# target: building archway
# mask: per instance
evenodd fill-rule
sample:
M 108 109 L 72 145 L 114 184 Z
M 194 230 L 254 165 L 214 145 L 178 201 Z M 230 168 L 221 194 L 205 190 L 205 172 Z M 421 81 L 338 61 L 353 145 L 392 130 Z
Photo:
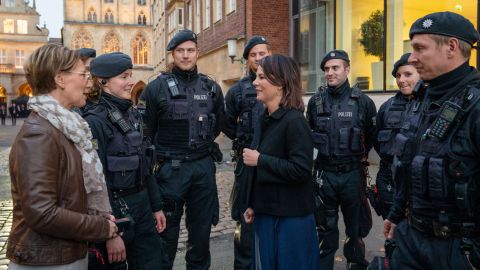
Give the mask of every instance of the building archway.
M 21 84 L 18 88 L 17 92 L 17 96 L 26 96 L 31 97 L 32 95 L 32 90 L 29 84 L 25 82 L 26 83 Z
M 138 101 L 138 99 L 143 91 L 146 85 L 142 80 L 140 80 L 133 86 L 131 94 L 131 98 L 134 105 L 137 105 Z

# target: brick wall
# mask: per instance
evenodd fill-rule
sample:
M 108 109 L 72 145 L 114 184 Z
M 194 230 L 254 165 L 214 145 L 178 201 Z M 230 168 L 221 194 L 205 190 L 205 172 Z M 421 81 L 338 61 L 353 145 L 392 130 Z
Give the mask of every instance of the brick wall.
M 211 23 L 209 28 L 201 31 L 198 36 L 198 42 L 200 53 L 201 55 L 220 47 L 225 45 L 227 43 L 227 39 L 232 38 L 240 38 L 245 36 L 245 1 L 237 1 L 237 6 L 235 11 L 231 13 L 227 14 L 223 14 L 223 19 L 215 23 Z M 211 17 L 213 18 L 213 9 L 211 9 L 212 13 Z
M 246 25 L 247 39 L 254 35 L 261 35 L 267 37 L 272 47 L 272 53 L 279 53 L 289 55 L 290 49 L 290 27 L 289 0 L 247 0 L 247 23 Z

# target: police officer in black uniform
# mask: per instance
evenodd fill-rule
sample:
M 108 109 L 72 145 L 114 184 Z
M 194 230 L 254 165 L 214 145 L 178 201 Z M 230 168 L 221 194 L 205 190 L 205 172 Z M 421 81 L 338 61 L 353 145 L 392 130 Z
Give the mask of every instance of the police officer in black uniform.
M 347 259 L 348 269 L 366 269 L 368 263 L 365 259 L 365 247 L 362 238 L 367 236 L 371 226 L 371 215 L 365 193 L 365 183 L 362 160 L 366 160 L 368 151 L 372 148 L 374 142 L 376 109 L 372 100 L 358 89 L 350 87 L 348 76 L 350 69 L 348 54 L 342 50 L 334 50 L 326 54 L 321 63 L 321 68 L 325 73 L 328 87 L 321 87 L 309 100 L 307 111 L 308 120 L 313 132 L 314 144 L 318 151 L 315 163 L 314 179 L 317 184 L 317 222 L 320 245 L 320 263 L 322 269 L 333 269 L 335 252 L 339 245 L 338 216 L 338 207 L 341 206 L 345 224 L 347 239 L 344 245 L 344 254 Z
M 409 33 L 413 50 L 409 60 L 416 68 L 425 84 L 425 93 L 420 106 L 411 106 L 411 114 L 395 140 L 394 179 L 396 187 L 393 206 L 387 220 L 384 221 L 384 232 L 386 237 L 395 239 L 396 246 L 390 262 L 392 269 L 471 269 L 480 267 L 479 245 L 480 227 L 480 199 L 478 181 L 480 177 L 480 77 L 476 69 L 469 66 L 470 54 L 473 44 L 479 40 L 479 34 L 472 23 L 463 16 L 450 12 L 439 12 L 426 15 L 413 23 Z
M 7 114 L 7 103 L 5 102 L 0 102 L 0 113 L 1 125 L 5 125 L 6 124 L 5 122 Z
M 264 109 L 263 105 L 256 100 L 256 90 L 252 83 L 256 77 L 256 72 L 260 60 L 266 56 L 271 54 L 269 45 L 266 38 L 261 36 L 254 36 L 248 40 L 244 49 L 243 58 L 247 60 L 248 74 L 230 88 L 225 97 L 226 113 L 224 126 L 222 131 L 233 141 L 232 148 L 233 159 L 236 163 L 235 174 L 235 179 L 230 198 L 232 218 L 237 221 L 237 226 L 234 237 L 234 269 L 251 269 L 252 262 L 253 224 L 248 224 L 244 222 L 243 214 L 248 206 L 247 204 L 248 200 L 247 196 L 248 192 L 254 172 L 254 167 L 244 166 L 242 156 L 243 148 L 256 149 L 259 143 L 260 127 L 258 120 Z M 254 133 L 256 136 L 254 140 Z
M 214 139 L 219 135 L 224 115 L 224 100 L 222 91 L 219 85 L 205 75 L 198 73 L 196 62 L 198 57 L 197 38 L 196 34 L 189 30 L 180 30 L 167 45 L 167 50 L 171 51 L 174 60 L 171 72 L 163 73 L 147 85 L 140 99 L 145 101 L 149 125 L 158 157 L 155 172 L 162 196 L 167 220 L 167 227 L 162 236 L 166 243 L 167 258 L 164 262 L 164 269 L 171 269 L 173 264 L 177 249 L 181 218 L 185 207 L 186 217 L 185 221 L 188 232 L 186 259 L 187 269 L 209 269 L 211 261 L 209 247 L 211 226 L 218 224 L 219 207 L 215 175 L 216 171 L 215 161 L 222 161 L 221 153 Z
M 399 88 L 398 92 L 381 106 L 377 114 L 376 123 L 378 133 L 375 148 L 381 159 L 379 169 L 374 187 L 370 189 L 369 199 L 376 212 L 385 220 L 392 205 L 394 189 L 391 169 L 393 158 L 392 152 L 391 152 L 396 135 L 400 130 L 405 119 L 410 106 L 415 96 L 412 91 L 419 79 L 419 75 L 414 66 L 407 63 L 410 53 L 405 53 L 399 60 L 395 62 L 392 72 L 392 76 L 396 77 L 396 82 Z
M 155 179 L 152 174 L 154 150 L 149 142 L 143 135 L 141 116 L 132 108 L 131 89 L 134 83 L 132 79 L 132 62 L 130 57 L 122 53 L 108 53 L 100 56 L 92 61 L 90 70 L 93 76 L 94 86 L 102 89 L 99 103 L 94 106 L 87 107 L 84 117 L 90 126 L 98 153 L 103 165 L 113 213 L 118 222 L 123 221 L 122 225 L 117 223 L 119 228 L 124 230 L 122 237 L 117 237 L 107 241 L 106 246 L 110 262 L 120 262 L 126 259 L 128 264 L 128 269 L 161 269 L 162 247 L 161 238 L 159 234 L 165 227 L 165 217 L 162 211 L 161 199 Z

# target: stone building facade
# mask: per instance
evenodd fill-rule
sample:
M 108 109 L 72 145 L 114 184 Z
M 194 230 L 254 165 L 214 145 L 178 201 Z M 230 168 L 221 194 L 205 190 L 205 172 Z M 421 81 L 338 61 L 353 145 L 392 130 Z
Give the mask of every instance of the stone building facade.
M 39 19 L 40 15 L 35 8 L 35 0 L 32 8 L 24 0 L 2 0 L 0 3 L 0 96 L 0 102 L 9 102 L 18 96 L 31 94 L 31 90 L 26 81 L 23 69 L 23 63 L 30 55 L 34 50 L 48 42 L 49 31 L 45 27 L 39 26 Z
M 123 52 L 131 57 L 134 65 L 133 76 L 137 83 L 134 87 L 133 95 L 136 97 L 148 81 L 153 75 L 154 60 L 157 56 L 153 56 L 153 49 L 154 43 L 152 39 L 152 0 L 64 0 L 64 26 L 62 30 L 62 36 L 64 45 L 73 49 L 86 47 L 95 49 L 98 55 L 115 51 Z

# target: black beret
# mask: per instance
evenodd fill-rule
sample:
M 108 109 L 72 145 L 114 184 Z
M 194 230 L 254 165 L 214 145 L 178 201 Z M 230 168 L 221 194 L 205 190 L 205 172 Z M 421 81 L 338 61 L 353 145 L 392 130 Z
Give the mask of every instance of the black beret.
M 96 57 L 96 50 L 91 48 L 80 48 L 82 49 L 78 49 L 77 51 L 81 57 L 85 57 L 94 58 Z
M 340 59 L 345 61 L 348 63 L 350 63 L 348 53 L 342 50 L 332 50 L 325 55 L 320 65 L 320 66 L 323 72 L 324 71 L 324 67 L 327 61 L 331 60 L 332 59 Z
M 394 66 L 392 72 L 393 77 L 396 77 L 396 74 L 399 68 L 399 67 L 403 66 L 408 65 L 408 58 L 410 57 L 411 53 L 407 53 L 403 55 L 402 55 L 399 60 L 397 60 L 394 64 Z
M 243 57 L 244 59 L 248 59 L 248 55 L 251 49 L 255 46 L 261 44 L 268 44 L 268 42 L 266 38 L 262 36 L 254 35 L 256 36 L 252 36 L 248 41 L 244 49 L 243 53 Z
M 110 78 L 116 76 L 129 69 L 132 69 L 133 67 L 131 58 L 127 55 L 123 53 L 119 52 L 112 52 L 114 53 L 109 53 L 101 55 L 97 58 L 93 59 L 90 65 L 90 70 L 91 74 L 97 77 L 104 78 Z
M 411 40 L 415 34 L 433 34 L 454 37 L 462 40 L 472 45 L 479 40 L 479 34 L 472 23 L 464 17 L 455 13 L 446 11 L 448 12 L 438 12 L 429 14 L 415 21 L 410 28 L 409 36 Z
M 181 30 L 175 34 L 173 38 L 170 41 L 167 46 L 167 51 L 171 51 L 172 50 L 177 46 L 184 42 L 188 41 L 192 41 L 195 43 L 197 43 L 197 36 L 193 31 L 186 29 L 182 30 Z

